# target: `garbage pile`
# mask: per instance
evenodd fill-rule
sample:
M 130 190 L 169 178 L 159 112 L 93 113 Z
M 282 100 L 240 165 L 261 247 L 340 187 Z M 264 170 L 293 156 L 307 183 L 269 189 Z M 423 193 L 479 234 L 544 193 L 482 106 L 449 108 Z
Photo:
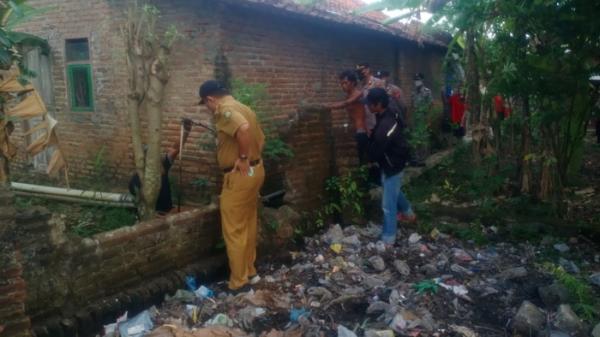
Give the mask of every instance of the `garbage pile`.
M 293 264 L 285 265 L 259 265 L 262 279 L 251 291 L 233 296 L 228 292 L 224 283 L 198 286 L 193 278 L 188 278 L 185 287 L 166 299 L 160 309 L 152 308 L 130 319 L 124 318 L 113 327 L 109 327 L 105 336 L 140 337 L 219 337 L 258 336 L 265 337 L 336 336 L 340 337 L 447 336 L 589 336 L 600 337 L 600 325 L 594 327 L 585 325 L 568 303 L 567 290 L 536 264 L 540 248 L 527 243 L 512 244 L 500 242 L 478 248 L 472 243 L 460 241 L 435 229 L 426 235 L 405 232 L 394 246 L 386 245 L 378 239 L 380 228 L 373 225 L 343 228 L 335 225 L 322 235 L 308 239 L 302 252 L 291 252 Z M 564 254 L 568 246 L 561 244 L 548 247 L 559 255 Z M 560 257 L 573 273 L 573 262 Z M 600 287 L 600 275 L 590 280 Z M 599 262 L 592 257 L 591 263 L 597 268 Z

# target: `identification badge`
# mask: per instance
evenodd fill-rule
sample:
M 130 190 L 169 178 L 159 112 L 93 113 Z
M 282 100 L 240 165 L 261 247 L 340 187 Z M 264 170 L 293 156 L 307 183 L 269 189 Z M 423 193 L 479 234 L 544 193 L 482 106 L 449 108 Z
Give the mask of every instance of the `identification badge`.
M 252 177 L 254 174 L 254 167 L 250 167 L 248 171 L 248 176 Z

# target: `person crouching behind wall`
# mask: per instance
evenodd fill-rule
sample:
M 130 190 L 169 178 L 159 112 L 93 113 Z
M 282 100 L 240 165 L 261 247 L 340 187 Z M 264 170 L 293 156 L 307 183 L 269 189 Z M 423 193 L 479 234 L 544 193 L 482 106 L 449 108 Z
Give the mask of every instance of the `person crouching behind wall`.
M 416 217 L 409 202 L 401 189 L 403 172 L 410 155 L 410 148 L 404 134 L 404 125 L 398 113 L 388 108 L 389 102 L 389 97 L 384 88 L 375 88 L 368 91 L 367 102 L 370 112 L 376 115 L 376 124 L 370 137 L 369 152 L 370 161 L 375 163 L 381 168 L 381 180 L 383 188 L 382 204 L 383 218 L 383 226 L 381 240 L 386 244 L 394 244 L 397 236 L 397 220 L 404 222 L 414 222 Z

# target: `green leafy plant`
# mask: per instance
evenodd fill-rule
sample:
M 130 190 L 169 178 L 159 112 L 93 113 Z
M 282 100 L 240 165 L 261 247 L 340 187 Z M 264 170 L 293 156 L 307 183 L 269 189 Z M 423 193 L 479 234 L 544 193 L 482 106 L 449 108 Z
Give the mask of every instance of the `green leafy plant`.
M 364 166 L 350 171 L 346 174 L 341 176 L 336 176 L 329 178 L 326 182 L 326 190 L 328 197 L 328 201 L 324 204 L 322 208 L 317 211 L 316 224 L 318 228 L 324 227 L 326 220 L 333 216 L 343 213 L 350 218 L 361 218 L 365 216 L 364 201 L 364 197 L 366 194 L 366 184 L 368 176 L 368 168 Z
M 273 122 L 269 120 L 270 115 L 265 109 L 265 102 L 268 97 L 265 84 L 259 83 L 255 84 L 251 84 L 239 79 L 232 80 L 232 94 L 237 100 L 251 108 L 256 113 L 265 134 L 265 143 L 262 156 L 266 159 L 279 160 L 293 157 L 293 152 L 289 145 L 282 139 L 277 130 L 277 125 L 273 125 Z
M 433 280 L 423 280 L 413 285 L 412 288 L 416 290 L 417 294 L 421 295 L 429 293 L 430 294 L 436 294 L 439 288 L 438 284 Z
M 568 273 L 561 267 L 550 263 L 549 263 L 545 263 L 543 266 L 545 270 L 549 271 L 569 292 L 573 301 L 573 308 L 580 317 L 586 321 L 592 323 L 596 321 L 600 314 L 600 298 L 594 295 L 593 291 L 586 281 Z

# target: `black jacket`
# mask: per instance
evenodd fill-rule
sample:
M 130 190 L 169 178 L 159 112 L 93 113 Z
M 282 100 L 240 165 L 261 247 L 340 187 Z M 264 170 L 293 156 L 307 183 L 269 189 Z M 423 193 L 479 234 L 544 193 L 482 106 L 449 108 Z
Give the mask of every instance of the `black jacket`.
M 387 108 L 385 111 L 378 115 L 376 124 L 370 136 L 369 155 L 371 162 L 376 162 L 387 176 L 395 175 L 403 170 L 410 158 L 410 149 L 404 134 L 404 124 L 399 113 Z

